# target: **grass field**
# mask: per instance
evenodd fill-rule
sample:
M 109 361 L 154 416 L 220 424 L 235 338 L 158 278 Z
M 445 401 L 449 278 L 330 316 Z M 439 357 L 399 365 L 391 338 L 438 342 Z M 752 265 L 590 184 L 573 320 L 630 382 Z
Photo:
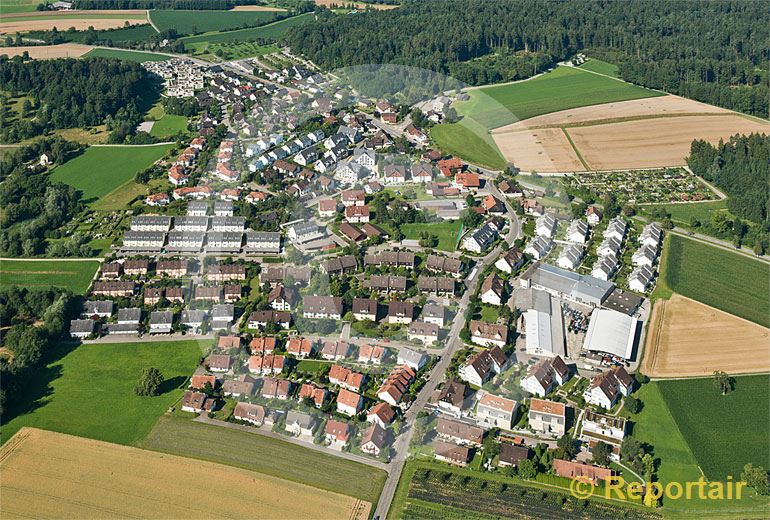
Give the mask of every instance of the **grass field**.
M 570 67 L 559 67 L 552 71 L 530 80 L 469 90 L 470 99 L 466 102 L 456 104 L 458 114 L 474 119 L 487 129 L 495 128 L 543 114 L 579 107 L 619 101 L 659 96 L 663 94 L 617 80 L 589 73 Z
M 506 168 L 506 163 L 493 141 L 485 129 L 475 129 L 479 125 L 474 125 L 472 120 L 462 120 L 461 122 L 450 124 L 442 124 L 434 126 L 430 132 L 431 138 L 442 151 L 448 154 L 458 155 L 468 162 L 500 170 Z
M 353 520 L 365 520 L 372 505 L 341 494 L 326 492 L 303 485 L 236 468 L 87 439 L 29 428 L 24 430 L 0 451 L 0 465 L 3 475 L 3 499 L 0 512 L 4 518 L 47 517 L 68 518 L 195 518 L 211 515 L 214 510 L 220 518 L 347 518 Z M 198 489 L 205 481 L 205 491 L 190 497 L 191 490 Z
M 180 34 L 192 34 L 213 31 L 223 31 L 241 28 L 245 25 L 253 25 L 264 24 L 274 20 L 279 13 L 272 11 L 220 11 L 208 10 L 203 13 L 199 11 L 173 10 L 154 10 L 150 12 L 150 19 L 161 32 L 173 28 Z
M 757 323 L 765 327 L 770 327 L 770 267 L 767 263 L 711 246 L 691 239 L 676 235 L 670 235 L 668 243 L 667 261 L 665 273 L 665 282 L 670 289 L 683 295 L 724 311 Z
M 94 203 L 114 190 L 127 183 L 132 181 L 136 172 L 148 167 L 161 157 L 170 149 L 172 145 L 152 145 L 150 146 L 108 146 L 90 147 L 81 155 L 52 170 L 51 174 L 52 180 L 68 184 L 82 191 L 84 200 Z
M 40 2 L 37 0 L 0 0 L 0 13 L 8 14 L 13 13 L 36 12 L 36 7 Z
M 727 212 L 727 199 L 714 201 L 693 203 L 675 204 L 666 204 L 644 205 L 639 206 L 641 213 L 648 214 L 654 208 L 661 208 L 670 214 L 673 222 L 680 225 L 689 226 L 692 219 L 695 218 L 702 222 L 709 222 L 713 213 L 718 212 Z
M 166 416 L 160 419 L 141 447 L 150 449 L 230 465 L 330 491 L 353 496 L 372 503 L 376 503 L 386 477 L 385 472 L 369 466 L 298 446 L 284 441 L 248 432 L 194 422 L 187 419 Z
M 589 58 L 586 62 L 578 67 L 578 68 L 607 75 L 615 78 L 619 77 L 619 73 L 618 66 L 604 61 L 593 58 Z
M 2 441 L 6 440 L 22 427 L 28 426 L 123 444 L 135 444 L 146 436 L 157 420 L 182 394 L 180 387 L 195 368 L 201 355 L 201 345 L 195 341 L 160 341 L 156 342 L 81 344 L 60 344 L 56 350 L 59 357 L 43 369 L 37 371 L 28 385 L 25 399 L 8 407 L 2 428 Z M 134 394 L 133 389 L 142 370 L 148 367 L 159 367 L 165 378 L 161 396 L 139 397 Z
M 699 462 L 695 457 L 681 429 L 681 418 L 675 420 L 663 396 L 662 385 L 677 383 L 686 383 L 690 381 L 660 381 L 643 385 L 635 394 L 643 403 L 642 412 L 635 414 L 622 413 L 631 420 L 633 425 L 631 435 L 638 440 L 652 446 L 654 458 L 660 461 L 656 471 L 657 479 L 661 483 L 697 481 L 701 474 L 698 466 Z M 741 518 L 765 518 L 769 500 L 750 491 L 741 501 L 687 500 L 668 500 L 663 504 L 666 519 L 694 519 L 703 517 L 724 519 Z M 720 421 L 719 427 L 729 431 L 739 423 L 731 421 Z M 726 451 L 735 445 L 732 440 L 718 449 Z M 702 396 L 692 394 L 688 402 L 692 404 Z M 717 416 L 708 412 L 705 417 L 708 422 Z M 713 385 L 707 390 L 712 393 Z M 767 435 L 766 429 L 760 435 Z M 666 388 L 666 394 L 672 389 Z M 710 403 L 711 399 L 704 399 Z M 697 426 L 696 431 L 702 427 Z
M 407 240 L 419 240 L 421 233 L 425 232 L 438 237 L 439 241 L 437 249 L 448 251 L 455 251 L 459 234 L 463 224 L 459 220 L 428 224 L 405 224 L 401 226 L 401 230 Z
M 111 30 L 103 30 L 97 31 L 99 39 L 110 40 L 114 42 L 139 41 L 145 41 L 157 34 L 150 24 L 143 24 L 129 27 Z M 84 42 L 88 31 L 80 31 L 72 32 L 62 31 L 61 34 L 67 42 L 80 43 Z M 30 31 L 26 37 L 40 39 L 45 35 L 40 31 Z
M 1 260 L 0 265 L 0 286 L 16 285 L 21 287 L 30 288 L 60 287 L 71 290 L 74 294 L 84 294 L 88 288 L 100 264 L 97 260 L 67 261 L 50 260 L 46 261 L 20 260 Z
M 84 57 L 98 57 L 120 59 L 120 60 L 140 62 L 153 61 L 164 61 L 170 59 L 170 57 L 159 54 L 144 52 L 115 49 L 95 48 L 88 52 Z
M 749 462 L 766 468 L 770 468 L 770 416 L 770 375 L 737 376 L 735 390 L 723 396 L 715 387 L 713 378 L 658 381 L 657 385 L 673 417 L 704 473 L 710 480 L 723 480 L 731 474 L 737 481 L 745 463 Z M 730 421 L 724 421 L 725 417 L 730 417 Z
M 231 43 L 198 44 L 194 44 L 196 48 L 199 48 L 208 53 L 213 54 L 219 58 L 228 61 L 252 57 L 258 57 L 266 54 L 270 54 L 281 51 L 276 45 L 261 45 L 256 42 L 229 42 Z
M 276 40 L 284 35 L 289 28 L 311 22 L 315 19 L 313 13 L 306 13 L 301 15 L 292 17 L 258 27 L 238 30 L 211 33 L 187 37 L 181 39 L 185 46 L 197 52 L 201 52 L 205 48 L 207 44 L 252 41 L 259 39 L 264 40 Z
M 165 114 L 163 117 L 154 123 L 150 132 L 151 135 L 157 137 L 170 137 L 187 131 L 187 118 L 183 116 L 171 114 Z

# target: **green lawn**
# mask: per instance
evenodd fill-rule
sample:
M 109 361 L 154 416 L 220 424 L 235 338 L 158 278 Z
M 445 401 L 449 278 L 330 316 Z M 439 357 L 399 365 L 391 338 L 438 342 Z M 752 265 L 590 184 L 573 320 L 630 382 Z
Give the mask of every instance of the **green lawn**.
M 162 417 L 142 444 L 143 448 L 235 466 L 362 499 L 376 504 L 386 477 L 385 472 L 366 465 L 305 448 L 280 440 L 245 431 L 204 424 L 176 417 Z
M 185 46 L 194 49 L 197 53 L 209 43 L 241 42 L 258 40 L 276 40 L 283 36 L 289 28 L 314 21 L 314 13 L 304 13 L 304 14 L 292 17 L 258 27 L 222 32 L 215 32 L 195 36 L 187 37 L 181 39 Z
M 472 119 L 464 119 L 457 123 L 435 125 L 430 131 L 430 135 L 434 142 L 444 153 L 456 155 L 469 162 L 494 169 L 501 170 L 505 168 L 507 163 L 500 153 L 487 130 L 474 123 Z
M 482 305 L 481 310 L 481 319 L 486 322 L 491 323 L 496 323 L 499 316 L 500 308 L 490 305 Z
M 657 208 L 662 208 L 671 215 L 672 221 L 676 224 L 685 226 L 689 226 L 692 218 L 696 218 L 701 222 L 709 222 L 713 213 L 718 212 L 727 212 L 727 199 L 694 203 L 666 204 L 643 205 L 639 207 L 642 214 L 649 214 L 652 209 Z
M 614 79 L 589 73 L 573 67 L 559 67 L 552 71 L 530 80 L 469 90 L 470 100 L 455 105 L 459 114 L 474 119 L 485 128 L 490 129 L 540 115 L 578 107 L 664 95 L 663 94 Z
M 84 57 L 98 57 L 120 59 L 120 60 L 141 62 L 152 61 L 164 61 L 172 58 L 168 56 L 154 53 L 115 49 L 96 48 L 86 53 Z
M 706 410 L 707 404 L 715 401 L 705 394 L 713 393 L 713 384 L 707 379 L 710 388 L 697 388 L 704 393 L 690 394 L 686 391 L 696 388 L 686 388 L 693 380 L 654 382 L 644 385 L 635 394 L 643 403 L 643 408 L 638 415 L 625 414 L 632 422 L 631 434 L 641 442 L 652 446 L 654 458 L 658 460 L 657 479 L 661 483 L 697 481 L 701 474 L 698 464 L 705 470 L 702 459 L 697 459 L 693 453 L 696 448 L 692 443 L 698 440 L 692 434 L 703 434 L 710 427 L 734 433 L 739 429 L 738 423 L 745 415 L 733 418 L 732 412 L 724 413 L 724 405 L 718 403 L 716 410 Z M 757 496 L 754 492 L 748 492 L 741 501 L 667 500 L 664 505 L 665 518 L 683 518 L 692 519 L 701 518 L 705 515 L 709 518 L 764 518 L 769 499 Z M 727 442 L 722 446 L 716 448 L 720 458 L 727 452 L 738 448 L 738 453 L 744 453 L 743 449 L 738 447 L 734 439 L 727 437 L 720 432 L 714 432 Z M 768 437 L 766 428 L 754 434 L 753 442 Z M 681 392 L 675 399 L 680 402 L 670 409 L 666 401 L 672 402 L 671 392 Z M 681 410 L 678 406 L 686 401 L 687 406 L 693 406 L 693 411 Z M 708 459 L 714 455 L 710 452 L 698 451 Z M 764 393 L 764 404 L 767 409 L 767 389 Z M 746 411 L 747 405 L 740 403 L 741 412 Z M 696 415 L 694 408 L 704 412 L 702 416 Z M 749 418 L 750 424 L 756 424 L 753 418 Z M 739 471 L 735 476 L 736 481 L 741 476 Z M 766 443 L 762 452 L 767 453 Z M 746 436 L 744 431 L 739 438 Z M 761 401 L 757 407 L 764 406 Z
M 0 13 L 4 13 L 8 14 L 26 12 L 35 12 L 38 4 L 40 3 L 39 0 L 0 0 Z
M 90 147 L 81 155 L 52 170 L 51 174 L 52 180 L 66 183 L 82 191 L 84 200 L 93 203 L 123 185 L 132 181 L 136 172 L 148 167 L 162 157 L 173 145 L 151 145 L 149 146 L 108 146 Z
M 588 58 L 588 60 L 583 64 L 578 67 L 581 69 L 591 71 L 617 78 L 619 77 L 619 69 L 617 65 L 593 58 Z
M 27 388 L 24 401 L 9 405 L 2 429 L 2 440 L 8 439 L 23 426 L 34 427 L 122 444 L 135 444 L 146 436 L 166 409 L 183 394 L 180 388 L 195 368 L 201 354 L 201 345 L 194 341 L 158 342 L 133 343 L 62 344 L 57 347 L 59 358 L 35 373 Z M 160 397 L 139 397 L 134 394 L 133 389 L 142 370 L 147 367 L 158 367 L 166 379 Z
M 155 122 L 150 132 L 151 135 L 157 137 L 170 137 L 187 131 L 187 125 L 188 121 L 185 116 L 170 114 L 165 114 L 162 118 Z
M 173 28 L 181 35 L 207 32 L 212 31 L 223 31 L 242 28 L 246 25 L 252 26 L 267 23 L 275 19 L 281 12 L 269 11 L 226 11 L 206 10 L 205 12 L 189 10 L 154 10 L 150 12 L 150 19 L 161 32 Z
M 317 373 L 321 371 L 325 368 L 330 366 L 330 364 L 326 362 L 318 360 L 302 360 L 297 363 L 295 370 L 300 372 L 311 373 Z
M 278 47 L 272 44 L 262 45 L 257 42 L 250 42 L 238 42 L 216 43 L 209 44 L 205 42 L 196 44 L 193 44 L 193 48 L 199 49 L 208 53 L 213 54 L 222 59 L 228 61 L 241 59 L 251 57 L 258 57 L 266 54 L 270 54 L 281 51 Z
M 450 252 L 455 251 L 462 224 L 460 220 L 442 222 L 427 224 L 405 224 L 401 226 L 401 230 L 407 240 L 419 240 L 421 233 L 425 232 L 438 237 L 439 241 L 437 249 Z
M 665 282 L 670 289 L 683 295 L 735 315 L 755 322 L 766 327 L 770 327 L 770 266 L 765 262 L 719 248 L 688 238 L 677 235 L 671 235 L 668 242 L 667 263 L 665 273 Z
M 749 462 L 770 469 L 770 376 L 766 375 L 736 377 L 735 390 L 723 396 L 715 387 L 713 378 L 661 381 L 657 383 L 662 395 L 683 435 L 707 477 L 713 480 L 723 480 L 730 474 L 737 480 L 744 465 Z
M 88 288 L 93 277 L 100 265 L 97 260 L 67 261 L 48 260 L 44 261 L 20 260 L 1 260 L 0 265 L 0 286 L 6 286 L 15 285 L 28 288 L 60 287 L 68 289 L 77 294 L 84 294 Z

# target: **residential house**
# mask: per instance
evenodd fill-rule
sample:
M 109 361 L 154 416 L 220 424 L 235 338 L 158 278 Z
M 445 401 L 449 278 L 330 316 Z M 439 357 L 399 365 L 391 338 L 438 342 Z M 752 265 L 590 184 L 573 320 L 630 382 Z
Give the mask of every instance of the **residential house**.
M 264 423 L 265 415 L 265 410 L 262 406 L 244 402 L 237 402 L 233 412 L 233 417 L 237 420 L 248 422 L 256 426 L 260 426 Z
M 324 406 L 329 394 L 328 390 L 318 387 L 311 383 L 304 383 L 301 387 L 297 398 L 301 401 L 304 399 L 310 399 L 315 407 L 320 409 Z
M 263 381 L 261 394 L 263 398 L 270 399 L 275 399 L 286 400 L 289 398 L 293 384 L 291 381 L 283 379 L 277 379 L 266 377 Z
M 434 323 L 428 323 L 420 321 L 414 321 L 409 324 L 407 332 L 407 336 L 410 341 L 419 341 L 426 345 L 429 345 L 439 340 L 439 326 Z
M 377 322 L 377 315 L 378 305 L 377 300 L 365 298 L 354 298 L 352 304 L 352 311 L 356 320 L 363 321 L 370 320 L 368 321 Z
M 562 403 L 551 401 L 532 398 L 530 401 L 530 405 L 528 413 L 528 420 L 530 429 L 537 433 L 549 434 L 558 437 L 564 435 L 566 431 L 566 424 L 567 420 L 566 413 L 566 405 Z
M 483 441 L 484 431 L 482 428 L 458 420 L 446 418 L 440 416 L 437 421 L 436 428 L 437 437 L 447 441 L 466 446 L 480 447 Z
M 341 298 L 328 296 L 305 296 L 303 300 L 303 314 L 305 318 L 318 319 L 325 319 L 340 320 L 343 313 L 343 303 Z
M 407 348 L 402 348 L 398 351 L 397 360 L 397 365 L 405 365 L 411 368 L 415 371 L 419 371 L 427 362 L 429 358 L 425 353 Z
M 337 397 L 337 412 L 350 416 L 353 416 L 357 414 L 361 411 L 363 404 L 363 398 L 358 394 L 346 389 L 341 389 Z
M 513 427 L 513 422 L 515 418 L 518 407 L 518 402 L 513 400 L 487 393 L 478 402 L 476 412 L 476 419 L 481 425 L 509 430 Z
M 293 436 L 299 436 L 312 437 L 317 423 L 316 418 L 312 415 L 294 410 L 289 410 L 286 415 L 285 430 Z
M 455 416 L 460 417 L 462 411 L 468 407 L 468 402 L 469 392 L 467 386 L 453 379 L 444 384 L 443 388 L 438 391 L 437 400 L 437 404 L 440 409 Z
M 515 272 L 525 263 L 526 259 L 523 253 L 520 249 L 513 247 L 501 255 L 494 265 L 499 270 L 507 274 L 512 274 Z
M 422 320 L 426 323 L 434 324 L 439 327 L 443 327 L 445 323 L 446 312 L 444 306 L 434 303 L 426 303 L 422 311 Z
M 349 355 L 350 349 L 350 345 L 344 341 L 325 341 L 321 349 L 320 354 L 322 359 L 337 361 L 345 358 Z
M 414 307 L 413 303 L 394 300 L 388 304 L 388 317 L 387 319 L 389 324 L 408 324 L 413 321 Z
M 187 390 L 183 396 L 181 410 L 186 412 L 199 413 L 213 411 L 216 406 L 216 400 L 207 396 L 205 393 Z
M 172 329 L 173 317 L 174 315 L 172 311 L 152 311 L 150 314 L 150 323 L 149 334 L 166 334 L 171 333 Z
M 508 339 L 508 328 L 504 325 L 487 323 L 479 320 L 472 320 L 470 324 L 471 341 L 475 344 L 483 346 L 493 346 L 504 347 Z
M 595 405 L 609 410 L 616 404 L 621 397 L 627 397 L 633 391 L 634 381 L 622 365 L 602 373 L 592 378 L 590 385 L 583 395 L 586 403 Z
M 594 226 L 598 224 L 602 220 L 603 216 L 601 211 L 597 207 L 593 206 L 589 206 L 586 210 L 585 214 L 587 221 L 589 225 Z
M 348 443 L 352 433 L 349 424 L 337 420 L 331 419 L 326 422 L 324 432 L 325 440 L 330 443 L 331 448 L 341 451 Z
M 222 385 L 222 391 L 225 396 L 236 397 L 249 397 L 254 395 L 257 386 L 256 379 L 248 374 L 241 374 L 238 378 L 224 381 Z
M 399 406 L 411 383 L 415 380 L 416 374 L 414 370 L 405 364 L 397 366 L 393 369 L 377 391 L 378 398 L 387 403 L 393 406 Z
M 572 220 L 568 229 L 566 239 L 569 242 L 580 244 L 586 243 L 588 234 L 589 228 L 585 221 L 575 219 L 577 220 Z
M 471 450 L 465 446 L 458 446 L 458 445 L 437 440 L 433 440 L 433 444 L 434 454 L 436 459 L 450 464 L 462 467 L 467 465 L 471 458 Z
M 563 248 L 556 262 L 558 266 L 565 269 L 574 270 L 579 266 L 582 261 L 584 250 L 582 245 L 577 244 L 573 244 Z
M 477 254 L 481 253 L 489 247 L 494 242 L 498 235 L 498 231 L 495 226 L 488 223 L 485 223 L 482 227 L 472 232 L 463 240 L 462 248 Z
M 303 359 L 311 357 L 314 351 L 315 345 L 315 341 L 301 337 L 291 337 L 286 345 L 286 352 L 298 358 Z
M 504 281 L 495 274 L 491 274 L 486 278 L 482 284 L 480 292 L 480 298 L 483 303 L 498 306 L 502 305 L 505 290 Z
M 531 450 L 525 445 L 517 445 L 505 442 L 500 445 L 499 461 L 497 466 L 502 467 L 517 467 L 522 460 L 531 458 Z
M 367 422 L 378 424 L 383 428 L 386 428 L 392 423 L 396 416 L 395 412 L 389 404 L 382 402 L 377 402 L 367 413 Z
M 70 321 L 69 333 L 71 337 L 82 339 L 88 338 L 96 332 L 96 321 L 92 319 L 74 319 Z
M 526 391 L 539 397 L 543 397 L 555 387 L 564 384 L 571 376 L 571 371 L 561 357 L 558 355 L 552 358 L 544 359 L 529 368 L 526 376 L 521 379 L 521 388 Z
M 387 445 L 387 431 L 378 424 L 374 423 L 365 430 L 361 441 L 360 448 L 364 453 L 375 456 L 379 456 L 382 450 Z
M 99 300 L 97 301 L 87 301 L 83 303 L 83 308 L 80 315 L 86 318 L 91 317 L 107 318 L 113 315 L 114 305 L 113 300 Z
M 458 372 L 461 379 L 477 386 L 481 386 L 495 375 L 500 374 L 506 367 L 508 359 L 504 352 L 497 346 L 492 346 L 473 355 L 461 366 Z
M 295 308 L 299 300 L 299 295 L 293 287 L 285 287 L 281 282 L 272 289 L 268 295 L 268 303 L 270 307 L 278 311 L 290 311 Z
M 360 363 L 371 363 L 377 365 L 381 365 L 383 362 L 387 354 L 387 350 L 383 347 L 375 345 L 363 345 L 359 348 L 358 361 Z
M 614 474 L 613 470 L 606 468 L 591 465 L 577 462 L 573 462 L 560 459 L 553 459 L 553 472 L 558 476 L 573 480 L 580 479 L 589 481 L 594 485 L 604 481 L 608 481 Z

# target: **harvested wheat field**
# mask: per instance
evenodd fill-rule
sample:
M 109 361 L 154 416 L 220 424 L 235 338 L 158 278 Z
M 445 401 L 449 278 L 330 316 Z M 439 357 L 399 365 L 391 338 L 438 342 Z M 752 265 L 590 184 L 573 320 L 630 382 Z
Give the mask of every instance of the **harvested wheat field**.
M 770 371 L 770 330 L 754 323 L 732 315 L 675 293 L 669 300 L 658 300 L 654 307 L 647 336 L 643 366 L 644 373 L 652 377 L 686 377 L 710 375 L 716 370 L 722 370 L 730 374 L 762 373 Z
M 85 10 L 65 11 L 41 11 L 10 13 L 4 13 L 2 16 L 3 20 L 17 18 L 24 18 L 39 17 L 50 18 L 54 17 L 67 18 L 75 18 L 88 15 L 94 15 L 98 17 L 103 17 L 107 15 L 115 15 L 116 18 L 123 16 L 130 17 L 137 17 L 144 16 L 146 19 L 147 11 L 142 9 L 106 9 L 104 10 Z
M 574 144 L 591 169 L 600 170 L 677 166 L 686 164 L 685 158 L 690 152 L 691 143 L 695 139 L 703 139 L 716 144 L 720 138 L 726 139 L 737 133 L 770 132 L 770 123 L 764 123 L 735 114 L 731 115 L 689 116 L 649 119 L 592 126 L 572 127 L 567 130 Z
M 595 124 L 612 122 L 620 119 L 686 115 L 733 114 L 729 110 L 673 95 L 662 96 L 608 103 L 581 107 L 537 116 L 492 130 L 492 134 L 503 134 L 520 130 L 547 127 L 557 127 L 588 123 Z
M 214 516 L 226 518 L 282 518 L 355 519 L 366 520 L 371 504 L 350 497 L 237 468 L 30 428 L 23 428 L 0 449 L 1 494 L 0 517 L 9 518 L 205 518 Z
M 134 17 L 128 18 L 116 16 L 116 18 L 90 18 L 86 17 L 82 18 L 63 18 L 17 21 L 11 20 L 0 22 L 0 34 L 14 34 L 18 32 L 39 31 L 47 31 L 52 30 L 55 26 L 58 30 L 63 31 L 73 27 L 77 30 L 81 31 L 93 26 L 95 30 L 118 28 L 124 27 L 125 24 L 134 25 L 147 23 L 147 19 Z
M 88 45 L 76 44 L 60 44 L 58 45 L 32 46 L 10 47 L 4 47 L 0 50 L 0 54 L 5 54 L 11 57 L 22 54 L 26 51 L 32 59 L 44 59 L 67 58 L 65 57 L 75 58 L 80 57 L 94 48 Z
M 526 170 L 533 170 L 545 172 L 564 172 L 585 170 L 561 128 L 543 128 L 534 130 L 522 130 L 499 135 L 493 134 L 493 138 L 504 158 L 515 157 L 514 163 Z
M 683 165 L 693 139 L 705 139 L 714 143 L 737 133 L 770 132 L 770 123 L 744 116 L 728 110 L 676 96 L 668 95 L 656 97 L 588 106 L 541 115 L 491 130 L 492 136 L 505 159 L 514 163 L 525 171 L 564 172 L 586 170 L 579 159 L 578 152 L 590 170 L 605 170 L 662 167 Z M 567 131 L 577 152 L 563 135 L 562 127 Z M 545 142 L 546 138 L 553 139 L 552 143 Z

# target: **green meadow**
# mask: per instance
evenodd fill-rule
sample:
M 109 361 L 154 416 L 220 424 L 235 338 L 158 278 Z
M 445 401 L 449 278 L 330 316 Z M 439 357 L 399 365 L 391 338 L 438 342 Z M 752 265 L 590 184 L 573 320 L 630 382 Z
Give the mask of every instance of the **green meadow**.
M 99 262 L 95 260 L 72 261 L 50 260 L 9 260 L 0 260 L 0 285 L 5 287 L 13 285 L 30 289 L 50 287 L 60 287 L 71 290 L 74 294 L 84 294 L 88 288 L 93 277 L 99 267 Z

